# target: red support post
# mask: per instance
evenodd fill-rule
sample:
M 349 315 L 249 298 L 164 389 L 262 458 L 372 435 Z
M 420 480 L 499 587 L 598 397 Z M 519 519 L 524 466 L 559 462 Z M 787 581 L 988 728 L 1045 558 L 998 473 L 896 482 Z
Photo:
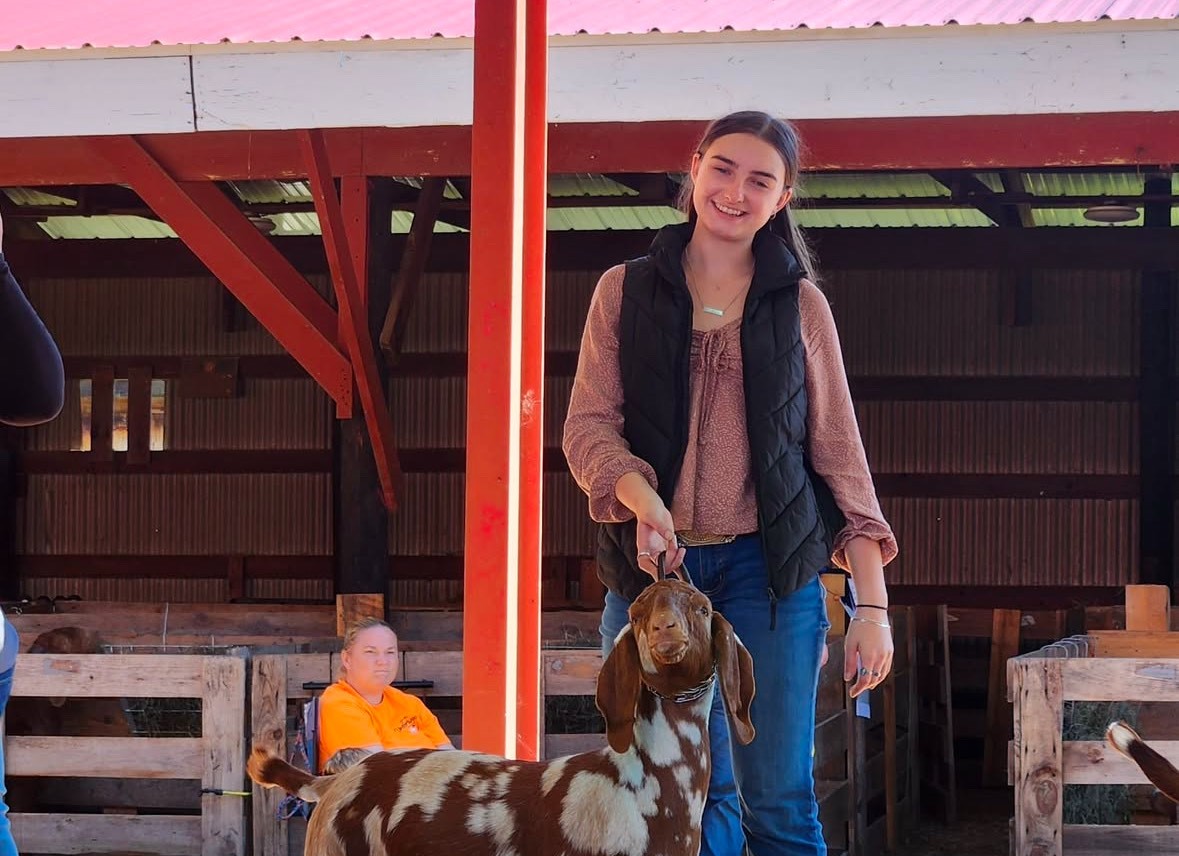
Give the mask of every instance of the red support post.
M 328 304 L 225 195 L 210 181 L 178 181 L 133 137 L 94 138 L 90 145 L 177 233 L 183 242 L 308 372 L 336 402 L 340 413 L 352 412 L 352 369 L 347 359 L 336 347 L 336 315 Z
M 374 348 L 359 284 L 358 269 L 363 270 L 363 264 L 358 265 L 351 250 L 340 200 L 336 193 L 322 132 L 318 130 L 299 131 L 311 190 L 319 220 L 339 309 L 340 331 L 353 365 L 357 389 L 371 438 L 385 504 L 392 513 L 396 508 L 397 483 L 401 476 L 394 439 L 392 421 L 381 385 Z
M 535 761 L 543 757 L 543 687 L 541 678 L 542 532 L 544 429 L 543 411 L 545 328 L 545 284 L 548 128 L 547 123 L 547 0 L 527 0 L 525 27 L 524 182 L 523 217 L 524 281 L 521 367 L 522 378 L 521 461 L 518 664 L 516 757 Z
M 523 28 L 526 0 L 475 0 L 474 90 L 468 367 L 463 680 L 463 748 L 509 756 L 516 750 L 520 461 L 520 367 L 523 282 L 522 242 L 524 150 L 523 93 L 524 61 Z

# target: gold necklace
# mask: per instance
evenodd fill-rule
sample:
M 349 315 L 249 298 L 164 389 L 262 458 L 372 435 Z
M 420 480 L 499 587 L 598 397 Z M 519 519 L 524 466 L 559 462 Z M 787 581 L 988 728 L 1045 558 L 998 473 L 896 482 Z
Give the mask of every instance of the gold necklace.
M 693 297 L 700 306 L 702 312 L 722 318 L 730 308 L 741 298 L 751 285 L 752 276 L 743 288 L 739 290 L 729 303 L 722 309 L 704 304 L 703 300 L 693 285 L 694 273 L 689 257 L 686 252 L 683 257 L 685 269 L 685 280 Z

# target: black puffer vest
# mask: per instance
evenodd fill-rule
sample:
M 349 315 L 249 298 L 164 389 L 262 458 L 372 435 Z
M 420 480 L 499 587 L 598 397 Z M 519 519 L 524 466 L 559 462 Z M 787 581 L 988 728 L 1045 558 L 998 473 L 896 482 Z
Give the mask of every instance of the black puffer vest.
M 771 604 L 810 581 L 828 561 L 832 543 L 820 513 L 805 458 L 807 403 L 804 380 L 805 362 L 798 303 L 801 268 L 783 241 L 763 228 L 754 240 L 755 273 L 745 305 L 741 333 L 748 438 L 758 509 L 759 530 L 768 566 L 768 592 Z M 652 465 L 658 478 L 659 496 L 670 507 L 688 439 L 692 302 L 683 276 L 681 256 L 694 228 L 690 223 L 662 228 L 653 242 L 649 255 L 627 263 L 619 326 L 619 355 L 623 392 L 624 436 L 634 454 Z M 652 580 L 637 566 L 635 520 L 600 525 L 597 556 L 600 578 L 608 588 L 631 600 Z

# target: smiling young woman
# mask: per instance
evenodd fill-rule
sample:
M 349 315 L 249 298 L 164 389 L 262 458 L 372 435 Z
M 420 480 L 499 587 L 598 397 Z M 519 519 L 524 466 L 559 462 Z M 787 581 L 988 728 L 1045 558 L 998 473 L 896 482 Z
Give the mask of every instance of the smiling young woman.
M 753 856 L 825 853 L 813 783 L 814 706 L 827 624 L 820 574 L 830 563 L 849 571 L 865 604 L 848 632 L 844 670 L 854 696 L 880 683 L 891 668 L 892 650 L 883 567 L 897 553 L 895 538 L 879 507 L 851 402 L 835 325 L 802 236 L 788 214 L 800 173 L 799 140 L 791 125 L 761 112 L 739 112 L 712 122 L 692 157 L 681 200 L 688 222 L 659 230 L 647 256 L 610 269 L 602 276 L 591 301 L 564 433 L 564 451 L 599 528 L 597 564 L 607 590 L 601 630 L 606 651 L 627 621 L 627 607 L 657 572 L 658 556 L 707 594 L 752 654 L 757 689 L 752 708 L 757 740 L 748 747 L 730 744 L 722 710 L 714 709 L 710 726 L 713 766 L 703 825 L 702 856 L 739 856 L 747 846 Z M 815 491 L 829 487 L 842 521 L 825 514 Z

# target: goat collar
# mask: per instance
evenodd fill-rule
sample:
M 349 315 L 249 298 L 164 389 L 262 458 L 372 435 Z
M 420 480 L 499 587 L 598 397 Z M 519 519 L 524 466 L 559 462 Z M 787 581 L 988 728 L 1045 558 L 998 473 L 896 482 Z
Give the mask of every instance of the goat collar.
M 696 685 L 673 695 L 666 695 L 660 692 L 643 680 L 645 688 L 661 699 L 678 704 L 693 702 L 701 698 L 707 691 L 713 687 L 716 677 L 715 669 L 702 681 Z

